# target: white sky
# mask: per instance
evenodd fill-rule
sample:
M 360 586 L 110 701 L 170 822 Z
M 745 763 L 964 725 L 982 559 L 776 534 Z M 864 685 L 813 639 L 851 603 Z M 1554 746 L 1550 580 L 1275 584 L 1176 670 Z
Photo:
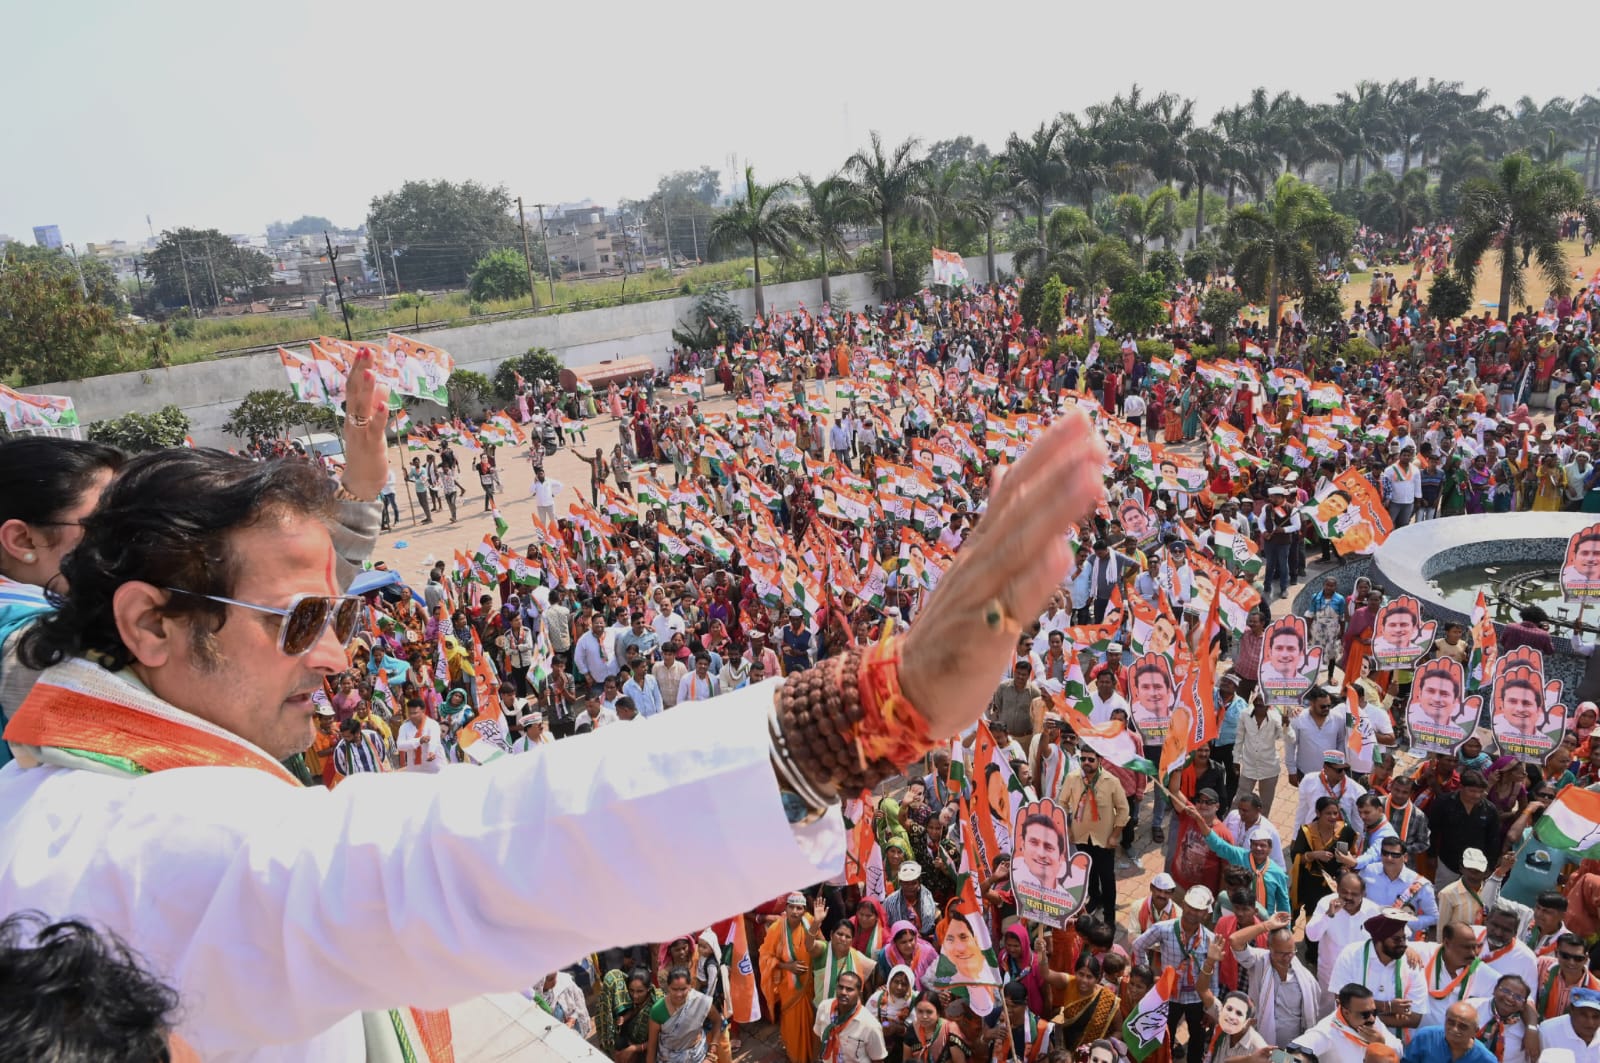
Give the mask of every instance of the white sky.
M 671 170 L 751 161 L 760 179 L 830 172 L 876 128 L 892 143 L 913 134 L 929 141 L 966 133 L 998 150 L 1008 132 L 1109 97 L 1133 84 L 1193 96 L 1205 119 L 1260 85 L 1322 101 L 1361 78 L 1434 77 L 1487 87 L 1496 102 L 1598 91 L 1578 52 L 1559 44 L 1580 7 L 1537 0 L 1502 9 L 1477 0 L 1452 5 L 1390 4 L 1375 13 L 1353 5 L 1146 3 L 897 3 L 823 0 L 787 5 L 709 0 L 686 4 L 625 0 L 611 4 L 294 0 L 262 4 L 169 0 L 0 3 L 0 159 L 0 232 L 30 241 L 32 225 L 58 223 L 68 243 L 142 238 L 148 212 L 157 229 L 186 225 L 260 234 L 268 221 L 321 213 L 341 225 L 360 224 L 371 198 L 410 179 L 475 179 L 544 202 L 643 196 Z M 1496 54 L 1505 35 L 1524 32 L 1548 52 L 1523 65 Z

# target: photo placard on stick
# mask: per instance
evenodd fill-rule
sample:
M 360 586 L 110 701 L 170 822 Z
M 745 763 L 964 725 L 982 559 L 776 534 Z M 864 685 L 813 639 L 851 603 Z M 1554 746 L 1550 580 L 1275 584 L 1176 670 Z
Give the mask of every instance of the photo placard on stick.
M 1560 583 L 1564 601 L 1581 603 L 1600 601 L 1600 521 L 1576 532 L 1570 537 L 1560 575 Z
M 1021 918 L 1057 928 L 1063 927 L 1066 920 L 1082 909 L 1086 897 L 1091 859 L 1088 853 L 1071 851 L 1068 841 L 1066 814 L 1054 800 L 1039 800 L 1026 803 L 1018 810 L 1014 831 L 1016 848 L 1011 865 L 1011 883 Z
M 1566 709 L 1559 701 L 1563 683 L 1558 680 L 1544 680 L 1542 652 L 1523 645 L 1500 657 L 1493 686 L 1491 727 L 1500 752 L 1524 763 L 1542 763 L 1552 750 L 1561 743 L 1566 726 Z

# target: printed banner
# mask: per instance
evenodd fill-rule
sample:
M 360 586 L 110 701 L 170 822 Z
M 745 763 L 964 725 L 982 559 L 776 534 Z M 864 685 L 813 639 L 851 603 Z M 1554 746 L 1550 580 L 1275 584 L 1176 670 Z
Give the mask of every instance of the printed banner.
M 1561 743 L 1566 724 L 1566 708 L 1559 703 L 1563 683 L 1558 680 L 1545 681 L 1541 651 L 1523 645 L 1500 657 L 1493 686 L 1492 729 L 1500 752 L 1524 763 L 1542 763 L 1552 750 Z
M 1410 751 L 1417 755 L 1440 753 L 1455 755 L 1475 728 L 1481 706 L 1481 697 L 1466 697 L 1464 672 L 1459 662 L 1449 658 L 1437 658 L 1422 665 L 1414 677 L 1411 697 L 1406 710 L 1406 724 L 1410 739 Z
M 1059 928 L 1082 908 L 1086 897 L 1091 859 L 1087 852 L 1070 853 L 1065 813 L 1053 799 L 1024 803 L 1017 812 L 1014 834 L 1017 850 L 1011 863 L 1011 881 L 1019 913 L 1025 919 Z
M 1332 483 L 1323 488 L 1311 504 L 1302 509 L 1303 517 L 1312 522 L 1323 537 L 1333 542 L 1336 552 L 1342 555 L 1373 553 L 1394 529 L 1379 492 L 1363 474 L 1352 468 L 1336 475 Z
M 1289 615 L 1275 621 L 1264 631 L 1259 674 L 1259 685 L 1270 705 L 1295 706 L 1300 704 L 1307 690 L 1313 685 L 1323 663 L 1321 647 L 1308 647 L 1309 642 L 1306 621 L 1302 617 Z
M 0 383 L 0 413 L 8 430 L 15 431 L 38 429 L 54 429 L 76 427 L 80 423 L 71 397 L 42 395 L 18 392 Z
M 1160 524 L 1140 499 L 1131 497 L 1118 502 L 1116 509 L 1116 518 L 1125 533 L 1136 541 L 1142 549 L 1147 549 L 1155 544 L 1160 535 Z
M 970 276 L 959 253 L 934 248 L 931 253 L 932 257 L 932 280 L 935 285 L 959 286 L 970 282 Z
M 1564 600 L 1570 602 L 1586 602 L 1600 600 L 1600 521 L 1573 534 L 1569 541 L 1560 575 L 1560 583 Z
M 1414 596 L 1404 595 L 1387 602 L 1380 608 L 1374 626 L 1374 637 L 1371 651 L 1372 667 L 1375 671 L 1411 670 L 1432 645 L 1437 625 L 1436 621 L 1422 622 L 1420 604 Z

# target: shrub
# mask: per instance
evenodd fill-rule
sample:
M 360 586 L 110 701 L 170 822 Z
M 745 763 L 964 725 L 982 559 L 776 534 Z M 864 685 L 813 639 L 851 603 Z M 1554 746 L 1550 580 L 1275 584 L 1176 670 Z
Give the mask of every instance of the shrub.
M 516 375 L 519 374 L 529 383 L 539 380 L 552 387 L 558 386 L 562 364 L 558 358 L 543 347 L 533 347 L 523 355 L 504 361 L 498 366 L 492 385 L 493 394 L 503 400 L 510 401 L 516 397 Z
M 1040 308 L 1038 314 L 1038 328 L 1046 336 L 1053 336 L 1060 331 L 1066 293 L 1066 289 L 1059 276 L 1051 275 L 1043 285 Z
M 1466 315 L 1473 306 L 1473 291 L 1458 273 L 1451 269 L 1435 276 L 1429 291 L 1427 306 L 1429 315 L 1441 322 L 1447 322 Z
M 1160 275 L 1168 285 L 1175 284 L 1184 274 L 1184 266 L 1177 253 L 1166 249 L 1161 249 L 1148 254 L 1146 266 L 1147 271 Z
M 90 440 L 112 444 L 133 454 L 183 445 L 191 427 L 189 419 L 176 405 L 169 404 L 153 414 L 132 413 L 111 420 L 95 422 L 87 429 Z

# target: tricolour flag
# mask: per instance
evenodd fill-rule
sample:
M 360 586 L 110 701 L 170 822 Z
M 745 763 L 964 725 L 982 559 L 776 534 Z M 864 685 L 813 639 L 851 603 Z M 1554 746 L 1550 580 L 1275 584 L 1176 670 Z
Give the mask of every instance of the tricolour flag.
M 1141 755 L 1133 737 L 1122 721 L 1113 720 L 1103 724 L 1093 723 L 1088 715 L 1082 713 L 1073 705 L 1057 698 L 1057 706 L 1081 742 L 1096 751 L 1107 762 L 1150 777 L 1155 775 L 1157 766 Z
M 1471 613 L 1471 630 L 1472 646 L 1467 671 L 1469 691 L 1474 693 L 1492 688 L 1497 666 L 1497 636 L 1488 611 L 1484 593 L 1480 589 Z
M 1133 1058 L 1142 1062 L 1167 1040 L 1169 1003 L 1176 991 L 1178 974 L 1177 968 L 1169 966 L 1163 969 L 1155 984 L 1139 1002 L 1123 1026 L 1122 1038 Z
M 503 517 L 496 506 L 491 511 L 496 530 L 495 533 L 497 537 L 503 537 L 509 529 L 509 524 Z
M 1559 794 L 1536 824 L 1535 830 L 1540 841 L 1572 854 L 1577 859 L 1600 859 L 1600 794 L 1569 784 Z
M 726 941 L 730 950 L 728 969 L 730 1019 L 745 1024 L 758 1022 L 761 1017 L 761 1004 L 757 989 L 754 961 L 749 948 L 744 916 L 735 916 Z
M 1213 523 L 1213 544 L 1217 557 L 1232 570 L 1253 575 L 1262 569 L 1263 561 L 1250 538 L 1242 534 L 1231 524 L 1218 516 Z

